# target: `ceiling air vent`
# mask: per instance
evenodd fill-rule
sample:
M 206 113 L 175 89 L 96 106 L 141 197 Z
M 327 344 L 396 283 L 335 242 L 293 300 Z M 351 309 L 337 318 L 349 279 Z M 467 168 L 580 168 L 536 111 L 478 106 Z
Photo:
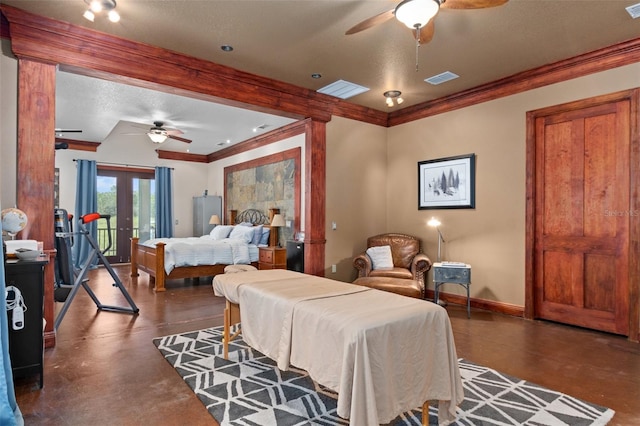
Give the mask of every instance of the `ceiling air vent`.
M 337 97 L 342 99 L 346 99 L 365 92 L 371 89 L 347 81 L 341 80 L 337 81 L 317 90 L 317 92 Z
M 634 19 L 640 17 L 640 3 L 636 4 L 626 7 L 626 9 L 630 16 Z
M 424 80 L 424 81 L 433 85 L 437 85 L 457 78 L 459 77 L 458 75 L 454 73 L 449 71 L 446 71 L 442 73 L 428 78 Z

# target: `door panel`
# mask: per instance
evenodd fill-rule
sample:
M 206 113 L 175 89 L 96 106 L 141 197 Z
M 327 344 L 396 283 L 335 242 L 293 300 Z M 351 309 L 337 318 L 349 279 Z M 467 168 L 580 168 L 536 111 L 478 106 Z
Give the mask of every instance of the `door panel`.
M 540 318 L 627 335 L 629 331 L 629 276 L 630 148 L 630 134 L 629 129 L 630 103 L 627 99 L 614 102 L 577 108 L 573 106 L 567 111 L 558 111 L 536 118 L 535 129 L 536 183 L 534 265 L 534 315 Z

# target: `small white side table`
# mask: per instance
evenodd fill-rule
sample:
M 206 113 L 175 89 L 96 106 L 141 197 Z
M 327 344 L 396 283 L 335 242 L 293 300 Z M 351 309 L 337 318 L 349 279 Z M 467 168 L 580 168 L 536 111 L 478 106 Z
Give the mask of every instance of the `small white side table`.
M 458 262 L 439 262 L 433 264 L 434 298 L 434 302 L 438 304 L 439 296 L 439 287 L 446 283 L 453 283 L 465 287 L 467 295 L 467 310 L 468 318 L 470 318 L 470 303 L 471 267 L 470 265 Z

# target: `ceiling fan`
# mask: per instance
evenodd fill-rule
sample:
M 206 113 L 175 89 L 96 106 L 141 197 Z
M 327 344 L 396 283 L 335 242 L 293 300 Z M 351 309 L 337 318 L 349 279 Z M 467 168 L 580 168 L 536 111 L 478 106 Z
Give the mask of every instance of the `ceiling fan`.
M 476 9 L 489 8 L 499 6 L 508 2 L 508 0 L 404 0 L 398 4 L 395 8 L 381 13 L 365 20 L 359 23 L 346 31 L 345 35 L 355 34 L 382 23 L 386 22 L 394 17 L 409 28 L 415 31 L 416 42 L 424 44 L 428 43 L 433 37 L 435 29 L 434 22 L 436 16 L 440 8 L 455 9 Z
M 56 135 L 55 142 L 55 150 L 66 149 L 68 149 L 69 145 L 64 139 L 60 139 L 61 136 L 65 133 L 82 133 L 82 129 L 69 129 L 55 128 L 54 130 Z
M 178 136 L 183 134 L 182 130 L 162 127 L 164 126 L 164 122 L 160 121 L 154 121 L 154 124 L 146 133 L 150 140 L 156 144 L 160 144 L 166 141 L 166 139 L 171 139 L 187 143 L 191 143 L 191 140 Z

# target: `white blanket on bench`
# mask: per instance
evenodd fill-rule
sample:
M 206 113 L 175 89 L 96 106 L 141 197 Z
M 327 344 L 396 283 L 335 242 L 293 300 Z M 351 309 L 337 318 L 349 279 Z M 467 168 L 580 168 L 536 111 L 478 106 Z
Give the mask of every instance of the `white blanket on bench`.
M 214 293 L 240 306 L 243 337 L 250 346 L 274 359 L 282 370 L 291 364 L 308 371 L 313 379 L 338 393 L 338 415 L 349 419 L 352 425 L 369 425 L 389 422 L 401 413 L 420 406 L 427 400 L 438 400 L 440 420 L 445 421 L 455 418 L 455 407 L 462 401 L 463 393 L 449 317 L 444 309 L 432 303 L 355 285 L 284 270 L 271 270 L 218 275 L 213 280 Z

